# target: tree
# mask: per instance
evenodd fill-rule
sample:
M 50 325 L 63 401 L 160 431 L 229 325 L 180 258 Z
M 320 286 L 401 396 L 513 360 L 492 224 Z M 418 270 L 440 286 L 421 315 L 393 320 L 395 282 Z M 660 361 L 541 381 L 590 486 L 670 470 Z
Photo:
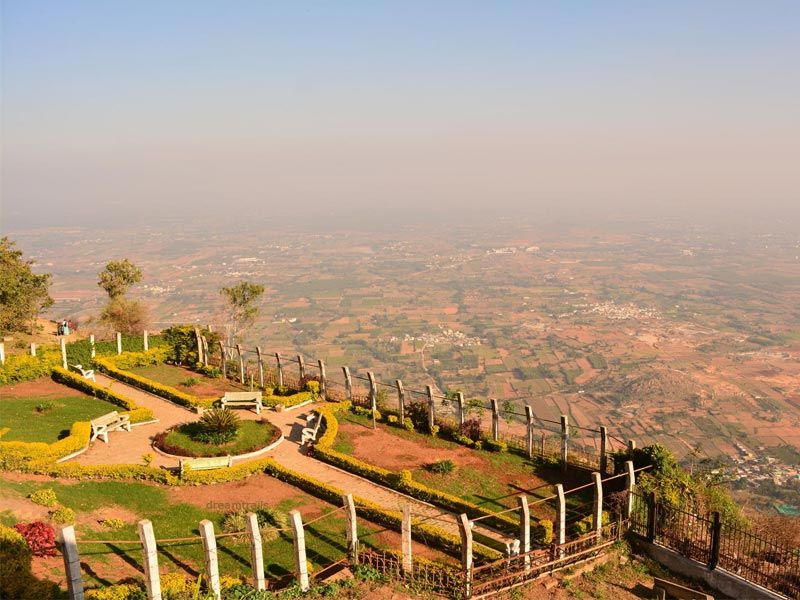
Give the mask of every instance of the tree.
M 33 261 L 23 259 L 23 253 L 15 248 L 15 242 L 4 236 L 0 241 L 0 331 L 8 332 L 21 331 L 28 328 L 30 332 L 34 332 L 36 319 L 42 310 L 52 305 L 53 301 L 49 294 L 51 274 L 35 275 L 32 270 Z
M 259 310 L 256 304 L 265 291 L 265 286 L 242 281 L 234 286 L 221 288 L 220 292 L 228 302 L 229 308 L 228 317 L 231 328 L 231 332 L 229 340 L 231 344 L 238 338 L 240 333 L 254 323 Z
M 123 333 L 132 334 L 140 332 L 145 328 L 148 317 L 147 309 L 142 302 L 124 298 L 130 287 L 142 279 L 142 270 L 126 258 L 119 261 L 110 261 L 99 275 L 98 285 L 104 289 L 109 295 L 109 302 L 100 314 L 100 321 L 114 330 Z
M 123 297 L 117 297 L 110 300 L 100 315 L 100 321 L 114 329 L 114 331 L 120 332 L 124 334 L 135 334 L 144 330 L 148 321 L 148 311 L 146 306 L 142 302 L 135 300 L 130 300 Z
M 104 289 L 112 300 L 124 296 L 132 285 L 142 280 L 142 273 L 141 269 L 132 263 L 129 259 L 126 258 L 120 261 L 111 261 L 105 266 L 104 270 L 99 273 L 99 278 L 98 285 Z

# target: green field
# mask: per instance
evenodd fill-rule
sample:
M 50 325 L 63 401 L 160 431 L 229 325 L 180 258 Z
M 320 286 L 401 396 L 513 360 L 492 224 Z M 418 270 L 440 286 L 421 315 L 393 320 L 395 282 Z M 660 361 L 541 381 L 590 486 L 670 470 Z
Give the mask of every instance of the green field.
M 94 563 L 109 564 L 114 555 L 141 569 L 141 550 L 138 544 L 118 543 L 82 544 L 80 540 L 138 540 L 136 524 L 132 518 L 120 529 L 109 529 L 83 515 L 111 506 L 121 507 L 135 514 L 137 519 L 150 519 L 157 539 L 199 536 L 198 523 L 205 518 L 211 520 L 219 534 L 225 513 L 169 500 L 168 489 L 141 483 L 113 482 L 84 482 L 67 484 L 3 481 L 0 497 L 24 497 L 37 489 L 53 488 L 61 504 L 73 509 L 78 515 L 77 537 L 79 551 L 83 559 Z M 343 542 L 346 523 L 342 512 L 305 527 L 308 558 L 315 566 L 328 564 L 343 557 L 346 551 Z M 189 570 L 203 571 L 203 553 L 201 541 L 192 541 L 159 544 L 159 563 L 165 571 Z M 249 558 L 249 543 L 236 537 L 218 539 L 220 571 L 226 575 L 246 577 L 250 575 Z M 292 541 L 289 533 L 282 533 L 278 538 L 264 544 L 265 569 L 269 577 L 280 577 L 293 571 Z M 311 498 L 299 491 L 295 497 L 277 503 L 278 510 L 287 511 L 308 504 Z M 100 579 L 94 570 L 84 569 L 84 582 L 106 585 L 117 580 Z M 363 536 L 380 529 L 359 519 L 359 536 Z M 0 514 L 0 522 L 10 526 L 17 521 L 7 510 Z M 252 502 L 262 501 L 270 505 L 269 499 L 253 498 Z M 369 546 L 374 537 L 362 541 Z
M 3 441 L 45 442 L 52 443 L 68 435 L 72 424 L 77 421 L 87 421 L 113 411 L 123 410 L 114 404 L 87 396 L 78 395 L 65 397 L 46 396 L 42 397 L 17 397 L 3 395 L 0 405 L 2 416 L 1 426 L 10 430 L 1 437 Z

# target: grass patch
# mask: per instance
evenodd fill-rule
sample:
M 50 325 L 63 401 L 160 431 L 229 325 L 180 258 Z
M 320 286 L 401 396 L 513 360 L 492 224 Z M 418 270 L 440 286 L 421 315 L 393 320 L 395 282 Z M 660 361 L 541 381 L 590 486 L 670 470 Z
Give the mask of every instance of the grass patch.
M 223 444 L 211 444 L 198 441 L 192 438 L 203 429 L 199 422 L 187 423 L 157 435 L 154 442 L 158 448 L 171 454 L 193 457 L 209 457 L 245 454 L 262 448 L 277 440 L 280 435 L 280 429 L 266 421 L 253 421 L 247 420 L 241 422 L 235 438 L 230 442 Z
M 90 420 L 113 411 L 122 411 L 119 406 L 105 401 L 87 396 L 51 397 L 24 397 L 6 396 L 4 393 L 2 401 L 2 426 L 11 429 L 1 437 L 3 441 L 43 442 L 52 443 L 68 435 L 73 422 Z
M 179 366 L 162 363 L 161 364 L 142 366 L 129 369 L 129 371 L 157 382 L 166 385 L 173 387 L 194 387 L 201 383 L 206 383 L 212 385 L 218 384 L 221 380 L 209 378 Z M 187 386 L 190 379 L 192 381 Z

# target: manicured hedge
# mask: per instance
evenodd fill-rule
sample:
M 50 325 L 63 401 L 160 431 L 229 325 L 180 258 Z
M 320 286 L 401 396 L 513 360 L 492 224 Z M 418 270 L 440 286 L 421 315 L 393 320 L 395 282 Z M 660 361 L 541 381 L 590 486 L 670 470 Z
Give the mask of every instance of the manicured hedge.
M 132 386 L 189 408 L 193 408 L 198 406 L 209 407 L 215 402 L 217 398 L 200 398 L 180 391 L 170 386 L 164 385 L 121 368 L 118 363 L 129 365 L 133 362 L 133 357 L 126 357 L 124 353 L 118 357 L 111 358 L 107 357 L 101 358 L 96 358 L 94 363 L 98 370 L 112 377 Z M 131 366 L 142 366 L 144 365 L 135 363 Z M 157 364 L 155 363 L 143 363 L 146 364 Z
M 60 367 L 57 367 L 52 370 L 52 378 L 57 382 L 73 388 L 92 396 L 115 404 L 125 409 L 129 415 L 132 423 L 136 423 L 154 420 L 154 415 L 150 409 L 142 407 L 138 407 L 133 400 L 109 388 L 103 387 L 91 381 L 86 379 L 79 374 L 67 371 Z
M 0 365 L 0 386 L 19 382 L 33 380 L 48 375 L 53 367 L 57 366 L 60 361 L 59 352 L 51 348 L 40 347 L 35 357 L 28 354 L 15 354 L 7 355 L 4 364 Z
M 75 422 L 71 428 L 69 436 L 50 444 L 42 442 L 0 441 L 0 470 L 27 470 L 33 463 L 40 464 L 51 463 L 59 459 L 82 449 L 88 445 L 91 432 L 91 425 L 87 422 Z
M 411 472 L 406 470 L 396 473 L 370 464 L 348 455 L 333 450 L 332 445 L 338 433 L 338 420 L 334 413 L 349 406 L 348 402 L 321 407 L 320 413 L 325 420 L 326 430 L 314 447 L 314 456 L 323 461 L 410 496 L 416 499 L 434 504 L 453 512 L 467 514 L 470 518 L 485 517 L 488 525 L 505 530 L 518 527 L 518 520 L 506 515 L 497 515 L 461 498 L 430 488 L 413 480 Z
M 280 404 L 287 408 L 295 406 L 315 399 L 316 395 L 310 391 L 303 391 L 292 395 L 286 396 L 267 395 L 263 400 L 263 404 L 270 407 L 274 407 Z

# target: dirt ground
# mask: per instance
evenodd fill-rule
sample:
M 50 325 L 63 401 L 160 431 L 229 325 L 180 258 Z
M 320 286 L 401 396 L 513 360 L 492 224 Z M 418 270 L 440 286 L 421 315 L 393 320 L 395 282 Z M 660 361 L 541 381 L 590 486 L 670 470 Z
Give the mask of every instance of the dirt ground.
M 82 393 L 74 389 L 55 382 L 49 377 L 41 377 L 36 380 L 18 383 L 1 387 L 2 395 L 24 397 L 72 397 L 84 395 Z

